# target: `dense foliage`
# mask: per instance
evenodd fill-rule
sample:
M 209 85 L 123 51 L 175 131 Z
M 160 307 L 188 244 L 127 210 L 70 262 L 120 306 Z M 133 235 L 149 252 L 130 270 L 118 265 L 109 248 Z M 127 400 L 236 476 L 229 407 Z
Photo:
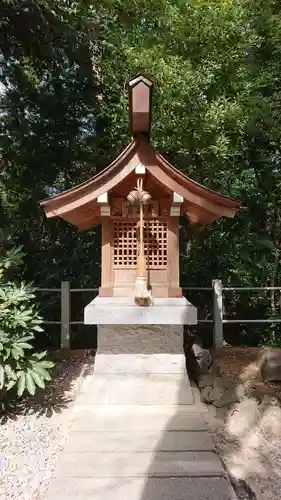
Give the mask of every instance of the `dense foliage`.
M 26 392 L 34 396 L 37 387 L 41 388 L 45 388 L 45 382 L 51 379 L 49 369 L 53 366 L 52 362 L 45 360 L 46 352 L 35 353 L 31 343 L 34 339 L 35 334 L 42 332 L 42 319 L 38 314 L 33 304 L 33 299 L 35 298 L 34 291 L 31 286 L 23 283 L 19 285 L 6 279 L 6 275 L 9 271 L 11 267 L 16 267 L 21 263 L 23 255 L 20 249 L 12 248 L 6 254 L 0 258 L 0 379 L 0 408 L 4 408 L 8 399 L 14 397 L 14 393 L 19 399 Z
M 141 70 L 154 80 L 152 142 L 177 167 L 204 185 L 241 200 L 242 206 L 235 220 L 223 220 L 211 226 L 192 231 L 183 230 L 181 267 L 183 285 L 210 285 L 212 278 L 221 278 L 225 284 L 244 286 L 273 286 L 281 283 L 280 255 L 281 237 L 280 112 L 281 26 L 279 2 L 272 0 L 266 2 L 247 0 L 137 0 L 84 0 L 2 0 L 0 25 L 1 77 L 2 84 L 0 133 L 2 189 L 5 194 L 4 208 L 5 241 L 12 236 L 26 251 L 24 277 L 43 286 L 58 286 L 61 279 L 69 279 L 77 286 L 96 286 L 99 280 L 99 232 L 78 233 L 67 224 L 57 221 L 46 221 L 37 201 L 51 193 L 67 189 L 107 165 L 129 140 L 126 90 L 123 83 Z M 279 294 L 243 294 L 227 295 L 227 315 L 238 318 L 271 317 L 279 314 Z M 264 338 L 279 343 L 279 329 L 249 329 L 237 327 L 228 334 L 241 342 L 256 343 Z M 191 298 L 199 305 L 202 318 L 211 312 L 210 298 L 197 295 Z M 54 297 L 42 302 L 43 313 L 50 318 L 57 305 Z M 74 314 L 79 314 L 82 304 L 75 303 Z

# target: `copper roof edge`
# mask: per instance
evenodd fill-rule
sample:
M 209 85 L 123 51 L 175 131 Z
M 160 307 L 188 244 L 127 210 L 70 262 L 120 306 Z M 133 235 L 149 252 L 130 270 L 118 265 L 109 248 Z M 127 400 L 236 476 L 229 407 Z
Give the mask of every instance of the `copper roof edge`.
M 118 167 L 118 164 L 123 160 L 136 148 L 139 142 L 139 138 L 135 138 L 128 144 L 118 156 L 118 157 L 114 159 L 111 163 L 100 172 L 96 174 L 89 179 L 72 188 L 71 188 L 60 193 L 43 199 L 39 201 L 40 206 L 45 206 L 48 202 L 60 199 L 68 195 L 69 193 L 78 192 L 85 187 L 90 185 L 109 173 L 109 171 L 115 167 Z
M 150 144 L 154 151 L 156 156 L 160 161 L 163 164 L 170 169 L 176 174 L 181 177 L 183 181 L 187 181 L 197 187 L 207 192 L 216 197 L 220 197 L 223 200 L 227 202 L 234 207 L 240 208 L 241 202 L 235 199 L 222 194 L 216 191 L 206 187 L 199 183 L 193 180 L 189 177 L 184 174 L 166 160 L 164 156 L 163 156 L 155 150 L 153 146 Z

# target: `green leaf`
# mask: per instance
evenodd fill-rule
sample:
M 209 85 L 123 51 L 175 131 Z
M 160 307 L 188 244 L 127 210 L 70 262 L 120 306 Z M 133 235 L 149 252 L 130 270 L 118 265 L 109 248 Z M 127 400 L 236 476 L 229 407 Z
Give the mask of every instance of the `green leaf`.
M 28 335 L 26 336 L 25 336 L 19 339 L 19 341 L 20 343 L 30 341 L 28 340 L 33 340 L 34 338 L 34 336 L 32 335 Z
M 27 372 L 25 375 L 26 383 L 26 387 L 28 391 L 31 395 L 34 395 L 35 393 L 36 387 L 33 379 L 30 372 Z
M 23 372 L 21 372 L 19 376 L 17 388 L 17 393 L 19 397 L 21 397 L 26 387 L 26 382 L 25 373 Z
M 17 343 L 17 348 L 26 349 L 32 349 L 33 347 L 32 345 L 26 342 L 21 342 Z
M 10 380 L 6 386 L 6 390 L 8 391 L 12 389 L 15 385 L 16 384 L 16 380 Z
M 47 355 L 47 351 L 44 351 L 40 353 L 36 353 L 32 356 L 35 358 L 37 359 L 35 360 L 41 360 L 43 358 Z
M 17 377 L 15 372 L 14 371 L 11 367 L 11 366 L 6 364 L 4 367 L 4 370 L 7 376 L 13 380 L 17 380 Z
M 4 385 L 5 376 L 4 369 L 2 365 L 0 365 L 0 389 L 2 389 Z
M 32 327 L 33 330 L 38 332 L 42 332 L 45 330 L 43 328 L 38 325 L 36 325 Z
M 34 371 L 31 371 L 30 373 L 34 381 L 37 386 L 43 389 L 45 388 L 45 384 L 43 379 L 39 374 Z
M 18 351 L 14 346 L 11 350 L 11 353 L 14 359 L 17 360 L 20 358 L 20 355 Z
M 16 345 L 15 343 L 12 349 L 12 353 L 15 358 L 15 359 L 19 359 L 19 357 L 24 357 L 25 355 L 24 351 L 20 346 L 20 345 L 16 343 Z M 15 356 L 19 355 L 18 356 L 18 357 Z
M 5 354 L 3 354 L 3 360 L 5 361 L 9 358 L 11 353 L 11 349 L 9 348 L 5 348 L 4 351 Z
M 39 376 L 43 377 L 43 380 L 50 381 L 51 379 L 51 377 L 48 371 L 44 368 L 37 365 L 36 365 L 33 370 L 37 373 L 39 374 Z
M 42 360 L 44 361 L 40 361 L 40 365 L 43 369 L 44 368 L 50 369 L 54 367 L 54 363 L 53 362 L 46 360 Z

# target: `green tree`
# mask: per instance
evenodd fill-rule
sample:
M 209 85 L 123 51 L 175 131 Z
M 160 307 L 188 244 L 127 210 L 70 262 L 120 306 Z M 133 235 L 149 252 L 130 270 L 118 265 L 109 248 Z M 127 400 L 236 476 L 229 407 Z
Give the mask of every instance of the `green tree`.
M 6 90 L 2 97 L 0 136 L 7 195 L 10 204 L 6 214 L 6 227 L 12 228 L 26 251 L 25 276 L 45 285 L 58 283 L 62 278 L 71 279 L 78 285 L 97 284 L 99 275 L 98 232 L 79 234 L 65 223 L 46 221 L 36 202 L 51 192 L 60 191 L 88 178 L 95 171 L 106 166 L 125 145 L 130 137 L 125 81 L 141 71 L 154 80 L 152 142 L 173 164 L 195 180 L 224 194 L 236 197 L 242 201 L 242 207 L 235 220 L 224 220 L 205 228 L 186 231 L 181 261 L 183 284 L 209 285 L 212 278 L 219 277 L 226 283 L 245 285 L 273 285 L 281 282 L 280 259 L 280 65 L 281 25 L 278 1 L 210 0 L 162 0 L 154 2 L 148 0 L 56 1 L 5 1 L 1 22 L 2 71 L 1 78 Z M 267 302 L 264 297 L 231 297 L 229 304 L 230 314 L 244 315 L 246 305 L 255 316 L 279 314 L 278 297 L 272 295 Z M 50 300 L 49 309 L 55 305 Z
M 34 396 L 36 388 L 45 388 L 45 382 L 51 379 L 49 371 L 53 366 L 52 362 L 45 360 L 46 352 L 36 353 L 30 341 L 33 341 L 35 333 L 43 331 L 42 326 L 42 319 L 38 314 L 32 302 L 35 297 L 33 288 L 29 285 L 22 283 L 18 285 L 8 280 L 6 276 L 9 271 L 12 267 L 18 267 L 22 261 L 23 255 L 20 248 L 14 247 L 0 257 L 0 405 L 3 410 L 7 402 L 15 398 L 21 398 L 25 391 Z

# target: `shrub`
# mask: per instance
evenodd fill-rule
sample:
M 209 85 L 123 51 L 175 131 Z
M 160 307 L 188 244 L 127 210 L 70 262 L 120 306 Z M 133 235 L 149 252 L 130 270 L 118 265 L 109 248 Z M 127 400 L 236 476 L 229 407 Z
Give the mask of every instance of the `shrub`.
M 6 275 L 12 268 L 16 268 L 21 264 L 24 255 L 21 249 L 14 247 L 4 255 L 0 256 L 0 398 L 3 406 L 5 400 L 7 396 L 11 396 L 16 399 L 27 393 L 34 395 L 37 387 L 41 388 L 45 388 L 45 382 L 51 380 L 50 371 L 54 364 L 46 359 L 46 352 L 35 353 L 31 342 L 34 339 L 35 333 L 43 331 L 42 326 L 42 319 L 39 315 L 33 302 L 35 297 L 34 293 L 35 289 L 30 284 L 20 283 L 19 285 L 7 280 Z

